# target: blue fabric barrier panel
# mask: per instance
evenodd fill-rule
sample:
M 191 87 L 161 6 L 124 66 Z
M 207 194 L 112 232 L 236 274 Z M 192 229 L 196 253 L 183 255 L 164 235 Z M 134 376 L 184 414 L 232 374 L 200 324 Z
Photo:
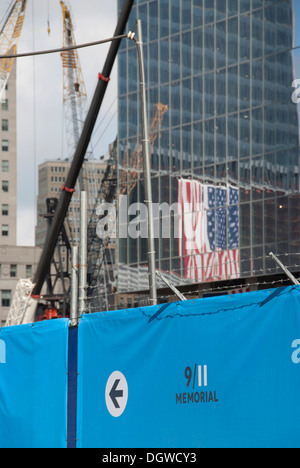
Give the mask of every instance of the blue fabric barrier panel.
M 78 359 L 78 400 L 77 431 L 78 447 L 128 448 L 269 447 L 300 447 L 300 286 L 177 303 L 154 307 L 82 316 L 79 326 Z
M 67 444 L 67 361 L 68 335 L 68 320 L 60 320 L 5 328 L 0 330 L 0 448 L 65 448 Z

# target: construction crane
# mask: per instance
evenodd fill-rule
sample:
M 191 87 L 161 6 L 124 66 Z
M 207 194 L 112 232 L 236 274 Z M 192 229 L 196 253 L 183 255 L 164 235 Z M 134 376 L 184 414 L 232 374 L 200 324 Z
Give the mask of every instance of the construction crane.
M 129 160 L 128 159 L 128 153 L 126 153 L 125 163 L 126 169 L 123 168 L 121 172 L 120 184 L 121 188 L 120 191 L 120 195 L 126 194 L 129 196 L 132 192 L 136 186 L 139 178 L 142 171 L 141 148 L 138 143 Z M 164 115 L 168 110 L 168 106 L 161 103 L 156 103 L 156 111 L 154 116 L 152 120 L 149 132 L 150 136 L 149 137 L 150 146 L 153 147 L 158 136 L 158 131 L 161 126 L 163 119 Z M 129 180 L 127 180 L 127 173 L 131 174 Z
M 79 242 L 80 211 L 79 207 L 80 201 L 80 191 L 85 190 L 88 196 L 88 210 L 94 202 L 97 196 L 97 185 L 92 153 L 85 158 L 85 163 L 80 172 L 75 192 L 72 198 L 72 215 L 66 216 L 51 264 L 46 280 L 47 292 L 43 297 L 47 305 L 46 312 L 43 316 L 45 320 L 55 316 L 52 311 L 59 310 L 63 317 L 67 315 L 70 305 L 70 272 L 68 260 L 71 254 L 71 243 L 75 244 Z M 61 53 L 63 76 L 63 98 L 67 139 L 70 161 L 78 144 L 87 111 L 87 94 L 79 56 L 76 47 L 74 28 L 70 6 L 67 2 L 61 0 L 60 5 L 62 10 L 63 26 L 63 48 L 73 50 L 65 50 Z M 50 230 L 58 199 L 47 199 L 47 217 Z M 41 310 L 43 313 L 43 307 L 39 307 L 35 320 L 39 320 Z M 65 251 L 64 256 L 67 262 L 62 263 L 62 247 Z M 48 14 L 48 29 L 49 27 L 49 12 Z
M 97 208 L 103 204 L 117 204 L 117 174 L 118 170 L 117 157 L 117 139 L 112 147 L 109 161 L 106 172 L 102 181 L 97 200 L 89 223 L 88 246 L 88 289 L 90 301 L 90 309 L 99 311 L 108 310 L 115 307 L 114 299 L 117 288 L 115 264 L 116 243 L 108 237 L 101 239 L 96 235 L 96 227 L 99 220 L 99 216 L 97 216 Z M 120 195 L 131 194 L 137 183 L 142 170 L 141 149 L 139 144 L 137 143 L 135 150 L 129 159 L 128 168 L 129 180 L 127 180 L 127 170 L 122 169 L 120 177 L 121 186 Z M 155 113 L 151 123 L 149 140 L 152 149 L 158 136 L 159 129 L 161 126 L 164 115 L 168 110 L 168 106 L 157 102 Z
M 77 146 L 82 128 L 87 109 L 87 94 L 78 53 L 76 49 L 75 50 L 65 51 L 61 53 L 63 72 L 63 98 L 65 111 L 66 129 L 69 147 L 73 156 L 74 151 Z M 66 2 L 60 1 L 63 18 L 63 47 L 66 48 L 76 46 L 73 23 L 70 8 L 66 4 Z
M 65 51 L 61 53 L 63 72 L 63 97 L 65 113 L 66 130 L 69 149 L 72 155 L 79 140 L 87 110 L 87 93 L 79 57 L 77 50 L 75 50 Z M 87 194 L 88 206 L 88 212 L 91 212 L 91 219 L 89 225 L 89 232 L 88 239 L 94 238 L 92 226 L 92 221 L 95 208 L 100 193 L 103 193 L 103 187 L 107 185 L 104 181 L 99 191 L 94 163 L 93 149 L 91 145 L 90 151 L 85 159 L 85 163 L 79 175 L 79 191 L 85 190 Z M 63 47 L 67 48 L 76 46 L 76 42 L 71 11 L 69 4 L 65 1 L 60 0 L 60 4 L 62 9 L 63 21 Z M 79 216 L 79 208 L 80 198 L 76 192 L 72 199 L 73 210 L 72 218 L 75 225 L 75 237 L 73 234 L 73 241 L 79 241 L 78 236 Z M 106 177 L 110 172 L 111 164 L 109 164 L 106 173 Z M 94 264 L 89 255 L 89 263 Z M 95 254 L 99 257 L 101 249 Z M 96 247 L 93 246 L 93 253 Z
M 101 108 L 115 60 L 117 56 L 127 23 L 133 6 L 134 0 L 124 0 L 114 35 L 115 39 L 113 40 L 109 50 L 101 73 L 87 114 L 85 119 L 78 143 L 76 147 L 74 155 L 71 162 L 71 166 L 59 199 L 47 236 L 34 279 L 33 283 L 24 285 L 19 282 L 19 293 L 18 297 L 15 296 L 13 301 L 14 307 L 10 309 L 6 325 L 17 325 L 23 323 L 31 323 L 35 321 L 36 308 L 39 300 L 41 297 L 42 291 L 62 228 L 68 211 L 79 175 L 83 165 L 95 126 L 99 112 Z
M 79 198 L 77 194 L 72 198 L 73 212 L 72 219 L 76 229 L 68 229 L 70 222 L 66 216 L 66 223 L 62 227 L 57 243 L 55 252 L 45 280 L 46 290 L 44 296 L 44 305 L 40 304 L 39 311 L 34 311 L 36 320 L 40 320 L 40 312 L 44 312 L 46 306 L 44 317 L 45 319 L 53 317 L 53 311 L 62 309 L 61 315 L 66 317 L 70 301 L 70 276 L 68 259 L 71 251 L 70 238 L 74 242 L 78 241 L 79 216 L 78 212 Z M 61 52 L 63 75 L 63 98 L 65 114 L 65 120 L 69 154 L 73 155 L 78 143 L 87 111 L 87 95 L 77 49 Z M 30 283 L 21 283 L 11 307 L 12 312 L 9 316 L 8 324 L 12 326 L 11 319 L 12 315 L 18 323 L 22 316 L 22 309 L 25 304 L 37 304 L 29 299 Z M 64 2 L 60 1 L 63 19 L 63 48 L 76 47 L 73 24 L 70 9 Z M 46 200 L 47 214 L 43 217 L 47 220 L 49 230 L 51 225 L 58 201 L 54 197 Z M 79 185 L 81 191 L 84 186 L 82 170 L 79 177 Z M 26 301 L 20 301 L 20 293 L 22 289 L 26 290 L 25 297 Z M 64 265 L 62 261 L 62 247 L 68 252 L 63 256 L 68 260 Z M 28 317 L 24 316 L 22 321 L 32 320 L 32 311 Z M 49 10 L 49 1 L 48 4 L 48 34 L 50 29 Z
M 63 98 L 65 114 L 66 131 L 70 156 L 73 155 L 79 140 L 87 110 L 87 95 L 81 67 L 77 50 L 65 51 L 61 53 L 63 72 Z M 68 265 L 65 271 L 61 260 L 61 247 L 65 248 L 68 252 L 66 256 L 67 260 L 71 251 L 69 237 L 73 237 L 72 241 L 78 241 L 78 233 L 79 219 L 78 209 L 74 208 L 79 205 L 78 194 L 72 198 L 73 212 L 73 220 L 76 227 L 74 237 L 72 234 L 72 230 L 68 229 L 68 218 L 66 217 L 67 222 L 66 227 L 63 225 L 60 236 L 57 243 L 56 250 L 50 265 L 46 280 L 47 292 L 44 297 L 49 307 L 46 311 L 44 317 L 48 318 L 53 316 L 53 314 L 46 314 L 48 310 L 52 311 L 56 310 L 57 301 L 63 302 L 63 315 L 65 316 L 70 299 L 70 287 Z M 21 280 L 12 304 L 11 311 L 7 321 L 7 325 L 15 325 L 14 321 L 18 322 L 23 321 L 31 321 L 33 314 L 36 314 L 36 310 L 27 307 L 27 317 L 21 315 L 25 305 L 38 305 L 35 301 L 29 300 L 33 289 L 33 284 L 29 281 L 25 282 Z M 60 1 L 63 18 L 63 48 L 67 48 L 76 46 L 73 23 L 71 15 L 70 8 L 62 1 Z M 51 224 L 58 200 L 54 198 L 46 200 L 47 206 L 47 213 L 44 217 L 47 219 L 49 229 Z M 80 191 L 84 189 L 84 183 L 81 169 L 79 180 Z M 49 3 L 48 6 L 48 34 L 50 29 L 49 10 Z M 22 290 L 26 293 L 22 299 Z M 58 289 L 60 282 L 62 291 Z
M 115 264 L 115 254 L 116 246 L 115 241 L 107 237 L 103 240 L 98 237 L 96 231 L 96 227 L 99 220 L 97 213 L 97 208 L 102 204 L 117 204 L 117 174 L 118 170 L 117 157 L 117 139 L 112 148 L 106 172 L 103 178 L 96 202 L 89 223 L 88 246 L 88 285 L 91 311 L 96 310 L 100 311 L 114 308 L 114 294 L 117 290 Z M 142 171 L 141 148 L 138 142 L 135 149 L 129 160 L 129 164 L 126 160 L 129 176 L 129 180 L 127 180 L 127 170 L 121 170 L 120 181 L 121 185 L 120 196 L 127 194 L 130 195 L 136 186 L 139 177 Z M 152 149 L 158 136 L 159 129 L 161 126 L 164 115 L 168 110 L 168 106 L 157 102 L 155 113 L 151 123 L 149 140 Z
M 78 52 L 75 48 L 74 50 L 65 51 L 61 53 L 63 76 L 63 99 L 65 118 L 65 122 L 68 150 L 71 159 L 78 144 L 87 110 L 87 94 L 81 66 L 79 58 Z M 67 48 L 76 46 L 73 22 L 70 7 L 67 3 L 61 0 L 60 5 L 62 10 L 63 28 L 63 47 Z M 78 242 L 79 220 L 78 210 L 79 202 L 79 195 L 77 192 L 72 198 L 72 219 L 75 226 L 75 236 L 70 228 L 69 235 L 73 242 Z M 78 180 L 79 192 L 85 189 L 83 173 L 83 169 L 81 169 Z
M 96 310 L 100 311 L 104 309 L 107 310 L 114 305 L 114 294 L 116 290 L 115 253 L 116 245 L 113 240 L 108 237 L 101 239 L 97 234 L 97 224 L 99 221 L 98 208 L 102 203 L 109 204 L 115 204 L 117 197 L 117 178 L 118 166 L 117 162 L 118 144 L 117 138 L 111 147 L 109 160 L 98 192 L 98 196 L 89 220 L 88 227 L 88 285 L 89 307 L 91 311 Z
M 18 42 L 21 34 L 24 21 L 27 4 L 27 0 L 18 0 L 11 2 L 9 7 L 8 14 L 4 20 L 3 26 L 0 33 L 0 54 L 3 55 L 10 53 L 10 55 L 16 54 Z M 3 99 L 5 91 L 14 61 L 14 57 L 0 60 L 0 100 Z
M 74 50 L 65 51 L 61 53 L 63 73 L 63 97 L 65 117 L 67 140 L 70 156 L 72 157 L 78 144 L 87 112 L 87 93 L 78 52 L 75 48 Z M 89 209 L 94 205 L 98 191 L 97 180 L 95 174 L 93 150 L 92 146 L 85 159 L 85 166 L 81 170 L 79 176 L 79 192 L 83 190 L 87 191 Z M 67 2 L 61 0 L 60 3 L 62 9 L 63 23 L 63 48 L 76 47 L 76 42 L 74 30 L 74 25 L 70 7 Z M 79 206 L 79 197 L 75 193 L 72 199 L 73 207 Z M 73 216 L 76 229 L 78 233 L 79 220 Z M 77 209 L 73 209 L 73 213 L 79 212 Z M 72 240 L 78 241 L 78 237 Z
M 19 40 L 21 34 L 24 21 L 27 4 L 27 0 L 16 0 L 10 3 L 6 16 L 2 21 L 2 26 L 0 34 L 0 54 L 5 55 L 7 54 L 12 55 L 16 54 Z M 25 312 L 31 310 L 33 303 L 31 296 L 34 285 L 29 279 L 27 280 L 20 280 L 17 286 L 16 290 L 6 325 L 13 325 L 16 323 L 20 323 L 23 321 Z M 14 58 L 5 58 L 0 61 L 0 100 L 4 99 L 6 88 L 14 62 Z

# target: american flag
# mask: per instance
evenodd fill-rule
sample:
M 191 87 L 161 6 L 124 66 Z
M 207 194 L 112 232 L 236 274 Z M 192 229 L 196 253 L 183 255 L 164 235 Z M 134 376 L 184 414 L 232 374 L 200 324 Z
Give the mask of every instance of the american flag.
M 229 185 L 225 186 L 215 186 L 201 183 L 197 181 L 180 179 L 178 183 L 179 223 L 179 252 L 184 262 L 185 278 L 205 282 L 240 278 L 239 227 L 239 193 L 238 188 Z

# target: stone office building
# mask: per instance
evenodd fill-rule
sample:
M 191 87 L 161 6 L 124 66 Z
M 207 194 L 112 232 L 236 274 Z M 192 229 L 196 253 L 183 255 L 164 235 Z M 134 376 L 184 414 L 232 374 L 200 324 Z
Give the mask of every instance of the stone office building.
M 12 69 L 3 101 L 0 104 L 0 325 L 3 326 L 6 320 L 18 280 L 29 278 L 33 279 L 37 263 L 40 255 L 40 251 L 34 247 L 23 247 L 17 245 L 17 120 L 16 97 L 16 62 Z

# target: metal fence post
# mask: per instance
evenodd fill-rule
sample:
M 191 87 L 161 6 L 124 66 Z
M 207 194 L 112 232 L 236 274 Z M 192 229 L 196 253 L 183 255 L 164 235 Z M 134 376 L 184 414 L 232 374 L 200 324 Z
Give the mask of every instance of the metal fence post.
M 87 295 L 87 227 L 88 219 L 87 213 L 88 209 L 87 202 L 87 193 L 82 190 L 80 201 L 80 243 L 79 266 L 79 316 L 85 313 L 87 309 L 86 299 Z
M 78 246 L 72 246 L 71 261 L 71 295 L 70 314 L 70 318 L 71 326 L 76 326 L 78 323 L 78 267 Z
M 142 123 L 142 137 L 143 159 L 144 180 L 145 190 L 145 201 L 148 211 L 148 261 L 149 275 L 150 297 L 151 305 L 157 305 L 156 273 L 155 254 L 154 231 L 153 208 L 151 178 L 150 154 L 149 141 L 148 118 L 147 111 L 146 88 L 145 78 L 144 59 L 143 49 L 142 28 L 141 20 L 137 20 L 137 35 L 138 39 L 136 42 L 138 53 L 138 58 L 140 78 L 141 109 Z

